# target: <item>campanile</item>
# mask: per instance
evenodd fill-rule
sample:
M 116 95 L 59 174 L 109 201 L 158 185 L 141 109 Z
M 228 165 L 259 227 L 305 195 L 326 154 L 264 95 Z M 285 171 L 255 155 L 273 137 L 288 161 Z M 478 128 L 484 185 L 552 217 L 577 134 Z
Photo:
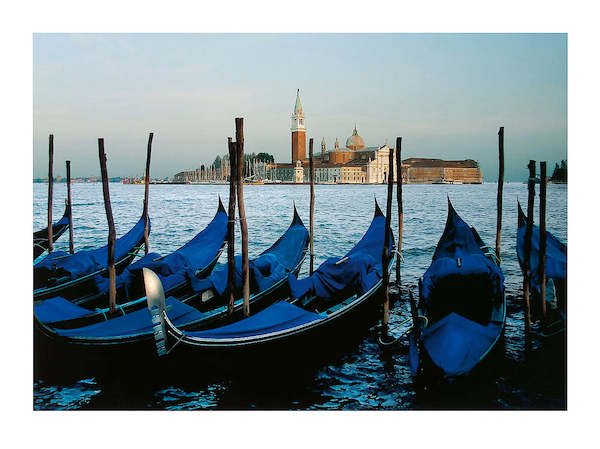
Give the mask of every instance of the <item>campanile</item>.
M 305 120 L 299 95 L 299 89 L 298 89 L 294 111 L 291 117 L 291 130 L 292 152 L 292 164 L 299 160 L 303 162 L 306 157 L 306 133 Z

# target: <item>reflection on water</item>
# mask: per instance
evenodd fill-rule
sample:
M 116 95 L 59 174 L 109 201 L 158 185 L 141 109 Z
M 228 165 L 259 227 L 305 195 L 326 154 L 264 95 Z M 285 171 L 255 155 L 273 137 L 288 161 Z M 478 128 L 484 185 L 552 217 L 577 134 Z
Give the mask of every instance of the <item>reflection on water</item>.
M 527 201 L 526 185 L 519 183 L 505 184 L 502 242 L 502 267 L 506 278 L 507 316 L 505 335 L 488 361 L 470 375 L 449 384 L 421 385 L 410 376 L 406 341 L 383 351 L 377 343 L 377 321 L 373 320 L 332 342 L 323 342 L 323 347 L 296 349 L 293 354 L 264 356 L 238 367 L 232 360 L 206 360 L 196 357 L 165 364 L 149 358 L 144 368 L 115 366 L 90 368 L 71 361 L 62 369 L 39 366 L 34 374 L 34 409 L 370 409 L 471 409 L 520 408 L 564 409 L 566 405 L 566 381 L 561 349 L 538 341 L 535 336 L 528 346 L 524 338 L 520 271 L 516 257 L 517 198 Z M 390 324 L 393 328 L 409 316 L 406 299 L 408 289 L 416 290 L 418 279 L 427 268 L 445 224 L 448 195 L 459 214 L 492 246 L 495 242 L 496 210 L 496 184 L 476 185 L 409 185 L 404 187 L 404 225 L 401 299 L 392 306 Z M 374 195 L 385 208 L 386 186 L 317 185 L 315 189 L 315 264 L 348 251 L 364 233 L 372 217 Z M 174 185 L 150 187 L 151 250 L 165 254 L 178 248 L 208 224 L 217 208 L 218 194 L 227 205 L 228 186 Z M 269 247 L 287 227 L 292 218 L 294 201 L 306 225 L 309 217 L 309 186 L 263 186 L 244 187 L 251 257 Z M 75 250 L 105 245 L 107 228 L 100 184 L 73 184 Z M 125 233 L 141 216 L 144 186 L 114 184 L 109 185 L 117 235 Z M 547 228 L 563 241 L 567 241 L 567 188 L 563 185 L 548 185 Z M 45 226 L 47 185 L 34 184 L 34 230 Z M 56 184 L 54 203 L 66 197 L 65 184 Z M 57 250 L 68 247 L 68 234 L 56 243 Z M 395 234 L 397 229 L 396 208 L 394 204 L 392 224 Z M 308 263 L 304 263 L 301 276 L 307 275 Z M 236 248 L 240 248 L 238 229 Z

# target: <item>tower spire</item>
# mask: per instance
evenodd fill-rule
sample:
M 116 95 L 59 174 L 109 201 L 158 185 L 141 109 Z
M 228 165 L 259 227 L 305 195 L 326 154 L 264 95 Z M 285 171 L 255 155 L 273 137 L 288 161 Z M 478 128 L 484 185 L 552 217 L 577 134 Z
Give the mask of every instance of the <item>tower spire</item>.
M 297 96 L 294 110 L 294 114 L 302 114 L 302 107 L 299 94 L 299 89 L 297 89 Z

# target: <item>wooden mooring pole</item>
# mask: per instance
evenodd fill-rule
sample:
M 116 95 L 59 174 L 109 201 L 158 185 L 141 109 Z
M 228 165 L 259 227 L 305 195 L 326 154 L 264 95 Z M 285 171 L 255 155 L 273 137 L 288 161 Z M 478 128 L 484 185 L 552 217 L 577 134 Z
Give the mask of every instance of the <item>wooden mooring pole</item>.
M 248 250 L 248 229 L 246 219 L 243 195 L 244 146 L 243 123 L 243 118 L 235 118 L 236 130 L 236 146 L 238 171 L 237 190 L 238 211 L 240 223 L 242 246 L 242 279 L 243 309 L 245 317 L 249 316 L 250 312 L 249 303 L 249 273 Z
M 100 165 L 105 209 L 107 217 L 109 230 L 108 237 L 108 258 L 107 262 L 109 277 L 109 305 L 111 312 L 114 312 L 116 307 L 116 276 L 114 258 L 114 250 L 116 238 L 115 228 L 110 200 L 109 185 L 106 163 L 106 156 L 104 148 L 104 141 L 103 137 L 98 139 Z
M 149 236 L 149 225 L 148 208 L 149 192 L 150 170 L 151 152 L 153 136 L 152 131 L 149 135 L 147 147 L 146 169 L 145 170 L 145 185 L 144 206 L 143 210 L 144 224 L 144 238 L 145 254 L 148 254 L 149 250 L 149 244 L 148 240 Z
M 497 192 L 497 221 L 496 244 L 495 250 L 497 259 L 499 265 L 501 258 L 501 239 L 502 219 L 503 197 L 504 168 L 504 127 L 500 127 L 498 132 L 499 140 L 499 170 Z
M 546 161 L 542 161 L 540 164 L 540 205 L 539 212 L 540 216 L 539 221 L 540 234 L 539 251 L 539 270 L 538 277 L 540 280 L 540 294 L 541 310 L 543 322 L 546 320 L 546 302 L 545 298 L 546 292 L 546 278 L 545 274 L 546 260 L 546 250 L 547 246 L 546 235 L 546 171 Z
M 393 189 L 394 180 L 393 179 L 394 166 L 393 159 L 393 152 L 390 148 L 389 155 L 389 159 L 387 180 L 388 182 L 387 196 L 384 241 L 382 256 L 383 284 L 384 294 L 383 315 L 382 324 L 384 332 L 386 332 L 388 327 L 389 317 L 389 263 L 391 256 L 389 243 L 391 231 L 391 216 Z
M 313 138 L 310 138 L 309 143 L 309 156 L 310 178 L 310 268 L 309 275 L 312 275 L 314 270 L 314 170 L 313 147 Z
M 401 164 L 402 159 L 401 156 L 401 149 L 402 137 L 397 137 L 396 142 L 396 162 L 397 194 L 398 220 L 398 235 L 397 248 L 396 271 L 396 284 L 399 290 L 401 280 L 401 256 L 403 232 L 403 205 L 402 190 L 403 184 Z
M 234 249 L 235 235 L 235 214 L 237 171 L 237 162 L 236 145 L 232 142 L 232 138 L 228 137 L 228 147 L 230 164 L 229 185 L 228 223 L 227 232 L 227 252 L 228 274 L 228 285 L 227 289 L 228 295 L 228 315 L 232 314 L 234 309 L 235 293 L 234 289 L 235 269 L 235 253 Z
M 66 161 L 67 185 L 67 206 L 68 210 L 69 230 L 69 253 L 74 255 L 74 241 L 73 237 L 74 233 L 73 230 L 72 207 L 71 184 L 71 178 L 70 161 Z
M 533 215 L 535 191 L 535 176 L 536 166 L 535 161 L 531 160 L 528 165 L 529 170 L 528 189 L 527 218 L 527 223 L 525 235 L 524 256 L 524 275 L 523 286 L 525 309 L 525 329 L 527 334 L 529 334 L 531 322 L 530 307 L 530 291 L 531 269 L 530 259 L 531 249 L 531 244 L 533 225 Z
M 48 211 L 47 209 L 48 214 L 47 218 L 48 224 L 48 243 L 49 241 L 48 251 L 50 254 L 53 250 L 53 232 L 52 213 L 53 191 L 53 158 L 54 148 L 53 144 L 54 138 L 53 134 L 49 134 L 49 161 L 48 184 Z

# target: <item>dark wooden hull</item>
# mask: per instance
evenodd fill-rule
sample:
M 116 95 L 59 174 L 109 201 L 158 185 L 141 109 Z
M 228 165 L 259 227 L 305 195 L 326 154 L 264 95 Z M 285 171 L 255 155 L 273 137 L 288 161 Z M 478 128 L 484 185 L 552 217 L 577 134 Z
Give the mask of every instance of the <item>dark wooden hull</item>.
M 34 319 L 34 338 L 35 342 L 34 353 L 39 362 L 38 370 L 53 369 L 52 360 L 58 359 L 67 360 L 77 360 L 81 363 L 85 363 L 88 367 L 101 366 L 109 360 L 121 361 L 125 364 L 146 362 L 158 359 L 154 342 L 154 334 L 150 332 L 132 337 L 97 339 L 77 339 L 61 337 L 51 329 Z M 286 277 L 279 282 L 276 287 L 257 295 L 251 303 L 252 312 L 261 310 L 281 298 L 289 296 L 289 288 Z M 238 306 L 231 317 L 218 317 L 214 319 L 192 324 L 184 328 L 203 329 L 227 324 L 243 318 L 242 306 Z M 293 272 L 297 275 L 305 258 L 306 251 Z
M 146 307 L 146 301 L 144 296 L 134 300 L 119 300 L 119 292 L 117 292 L 117 301 L 118 307 L 115 312 L 111 313 L 109 309 L 101 306 L 108 304 L 108 293 L 104 293 L 97 295 L 93 295 L 87 298 L 80 298 L 72 301 L 75 303 L 84 307 L 90 307 L 90 315 L 68 320 L 48 324 L 49 327 L 61 329 L 69 329 L 81 327 L 100 322 Z M 189 282 L 185 281 L 166 291 L 164 295 L 179 297 L 191 293 L 191 287 Z M 212 261 L 198 273 L 199 277 L 207 276 L 212 271 L 223 251 L 225 244 L 223 244 L 219 251 Z

